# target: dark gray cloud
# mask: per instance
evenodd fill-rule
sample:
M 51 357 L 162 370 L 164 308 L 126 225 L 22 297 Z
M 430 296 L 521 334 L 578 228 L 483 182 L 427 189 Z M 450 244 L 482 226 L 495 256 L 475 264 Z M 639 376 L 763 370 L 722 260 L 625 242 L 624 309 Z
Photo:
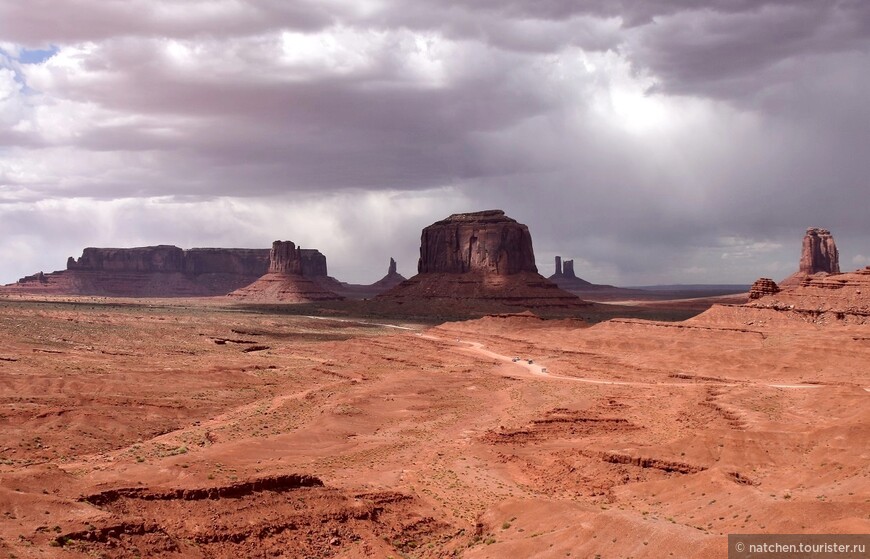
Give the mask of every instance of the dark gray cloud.
M 540 267 L 548 272 L 553 254 L 576 258 L 581 276 L 607 283 L 750 281 L 759 275 L 786 276 L 795 266 L 801 236 L 807 226 L 831 227 L 840 244 L 845 268 L 870 261 L 870 227 L 865 225 L 870 121 L 865 93 L 870 87 L 870 7 L 864 1 L 636 0 L 543 1 L 503 0 L 285 2 L 274 0 L 16 2 L 0 0 L 0 282 L 59 266 L 83 246 L 153 244 L 266 246 L 277 237 L 324 249 L 337 276 L 354 282 L 378 279 L 388 256 L 398 257 L 403 273 L 413 273 L 420 228 L 454 211 L 500 207 L 532 228 Z

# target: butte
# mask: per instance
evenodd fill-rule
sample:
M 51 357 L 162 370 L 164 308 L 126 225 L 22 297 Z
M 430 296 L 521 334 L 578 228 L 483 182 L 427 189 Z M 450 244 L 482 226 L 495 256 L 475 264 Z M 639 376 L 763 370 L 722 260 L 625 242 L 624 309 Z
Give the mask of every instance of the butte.
M 411 306 L 421 304 L 433 309 L 475 311 L 559 310 L 573 310 L 585 307 L 590 304 L 565 291 L 539 274 L 536 266 L 531 237 L 528 227 L 507 216 L 500 210 L 455 214 L 422 229 L 418 274 L 377 297 L 379 301 Z

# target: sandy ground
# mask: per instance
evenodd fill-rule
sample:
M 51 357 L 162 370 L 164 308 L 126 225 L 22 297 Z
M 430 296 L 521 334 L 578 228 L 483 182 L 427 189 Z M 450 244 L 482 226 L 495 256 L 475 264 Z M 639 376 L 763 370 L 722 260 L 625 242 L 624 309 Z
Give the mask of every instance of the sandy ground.
M 579 320 L 542 320 L 532 317 L 493 317 L 426 328 L 416 324 L 256 313 L 199 302 L 0 301 L 0 557 L 651 557 L 725 557 L 727 533 L 870 533 L 870 331 L 867 326 L 815 326 L 798 321 L 758 319 L 724 307 L 679 324 L 618 318 L 591 327 Z

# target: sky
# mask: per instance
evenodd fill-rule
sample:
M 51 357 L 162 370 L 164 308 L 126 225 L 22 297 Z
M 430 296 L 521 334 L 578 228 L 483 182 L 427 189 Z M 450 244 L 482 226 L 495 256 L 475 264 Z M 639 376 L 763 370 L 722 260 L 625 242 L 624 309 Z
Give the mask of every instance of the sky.
M 0 0 L 0 284 L 35 272 L 59 270 L 86 246 L 268 247 L 278 238 L 324 252 L 332 275 L 344 281 L 371 283 L 384 275 L 391 256 L 406 277 L 415 274 L 421 228 L 453 213 L 499 208 L 530 228 L 540 272 L 551 275 L 554 255 L 574 259 L 577 275 L 593 282 L 621 285 L 680 283 L 750 283 L 760 276 L 782 279 L 797 269 L 801 239 L 808 226 L 830 228 L 837 242 L 844 272 L 870 264 L 870 1 L 851 0 L 327 0 Z

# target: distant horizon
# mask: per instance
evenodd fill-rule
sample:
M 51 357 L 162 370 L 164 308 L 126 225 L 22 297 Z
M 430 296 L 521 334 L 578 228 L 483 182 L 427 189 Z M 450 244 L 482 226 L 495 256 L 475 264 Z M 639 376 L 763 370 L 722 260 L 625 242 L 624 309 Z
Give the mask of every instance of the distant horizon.
M 84 250 L 88 248 L 109 249 L 123 249 L 148 248 L 162 246 L 174 246 L 183 250 L 210 249 L 271 250 L 272 241 L 266 246 L 196 246 L 186 247 L 178 244 L 162 242 L 163 243 L 145 244 L 129 246 L 91 245 L 83 247 L 76 253 L 64 258 L 61 266 L 54 269 L 48 269 L 36 270 L 18 275 L 13 279 L 6 281 L 0 278 L 0 285 L 12 284 L 24 277 L 33 275 L 42 272 L 47 274 L 66 270 L 67 258 L 77 259 L 81 257 Z M 726 287 L 749 286 L 757 279 L 764 276 L 759 275 L 750 280 L 742 281 L 681 282 L 670 281 L 624 284 L 605 281 L 597 281 L 586 276 L 575 267 L 575 273 L 577 277 L 598 285 L 612 285 L 616 287 L 629 288 L 658 287 L 679 286 L 685 288 L 696 286 L 713 286 Z M 333 265 L 329 256 L 316 246 L 304 246 L 290 239 L 274 239 L 273 242 L 280 240 L 292 241 L 300 248 L 318 250 L 326 256 L 329 275 L 346 282 L 357 284 L 372 284 L 383 276 L 385 272 L 371 281 L 349 279 L 333 272 Z M 560 256 L 563 262 L 577 259 L 560 254 L 554 254 L 552 260 L 548 263 L 542 263 L 540 258 L 536 256 L 536 265 L 540 274 L 545 277 L 550 277 L 555 271 L 555 257 Z M 397 259 L 397 272 L 406 277 L 411 277 L 416 274 L 417 258 L 413 262 L 413 271 L 403 272 L 402 262 Z M 800 253 L 800 243 L 796 243 L 798 247 L 794 269 L 781 277 L 771 278 L 775 281 L 780 281 L 798 270 L 798 265 Z M 396 256 L 385 256 L 383 269 L 388 270 L 390 259 Z M 853 271 L 847 267 L 842 271 Z

